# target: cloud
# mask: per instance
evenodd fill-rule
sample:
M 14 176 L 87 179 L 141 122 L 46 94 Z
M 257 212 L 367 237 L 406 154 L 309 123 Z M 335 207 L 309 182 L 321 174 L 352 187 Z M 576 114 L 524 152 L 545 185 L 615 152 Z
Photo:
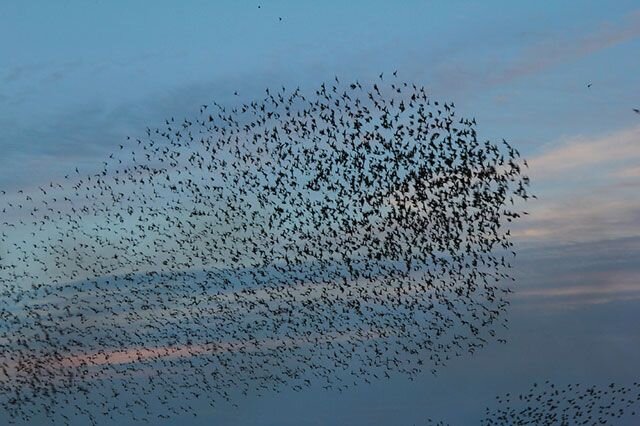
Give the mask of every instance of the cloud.
M 566 281 L 581 282 L 583 283 L 559 287 L 545 288 L 533 288 L 516 293 L 516 297 L 525 298 L 537 297 L 542 298 L 557 298 L 561 297 L 574 298 L 589 296 L 600 296 L 604 295 L 637 293 L 640 297 L 640 280 L 634 272 L 608 272 L 604 273 L 574 274 L 561 278 Z
M 518 284 L 513 295 L 513 299 L 519 307 L 526 309 L 574 309 L 612 303 L 622 303 L 640 300 L 640 267 L 637 263 L 636 254 L 640 248 L 640 237 L 633 237 L 594 242 L 552 245 L 522 249 L 518 257 Z
M 615 177 L 616 177 L 622 180 L 628 180 L 636 181 L 640 180 L 640 166 L 628 166 L 630 167 L 625 167 L 619 170 L 615 173 Z
M 458 46 L 436 57 L 435 72 L 431 77 L 431 88 L 446 90 L 450 97 L 454 92 L 457 96 L 468 97 L 472 92 L 504 86 L 516 80 L 539 74 L 564 64 L 569 63 L 640 37 L 640 11 L 634 11 L 619 21 L 601 23 L 597 26 L 580 28 L 578 33 L 567 35 L 568 31 L 565 26 L 562 33 L 547 33 L 535 42 L 525 45 L 513 44 L 519 35 L 511 33 L 502 34 L 503 38 L 511 41 L 510 47 L 519 49 L 510 55 L 509 49 L 493 43 L 487 49 L 477 44 Z M 506 101 L 510 95 L 501 94 L 493 97 L 496 104 Z M 464 50 L 473 45 L 473 50 Z
M 594 31 L 590 31 L 576 39 L 565 39 L 556 37 L 550 38 L 541 43 L 526 50 L 524 54 L 505 69 L 495 78 L 495 82 L 505 82 L 531 74 L 535 74 L 562 63 L 574 60 L 631 40 L 640 36 L 640 13 L 635 12 L 628 15 L 625 21 L 621 24 L 604 26 Z
M 590 241 L 640 235 L 640 199 L 637 195 L 640 190 L 640 170 L 637 165 L 640 161 L 640 125 L 604 135 L 587 137 L 579 136 L 562 140 L 529 160 L 534 193 L 540 198 L 526 205 L 530 215 L 515 225 L 513 235 L 522 241 L 544 243 L 568 241 Z
M 77 367 L 88 364 L 93 366 L 126 364 L 157 360 L 163 358 L 188 358 L 226 352 L 256 352 L 264 350 L 275 350 L 283 347 L 292 348 L 303 346 L 317 345 L 321 343 L 357 340 L 370 340 L 388 337 L 378 332 L 372 331 L 365 332 L 359 331 L 357 332 L 338 332 L 317 334 L 313 335 L 301 334 L 287 338 L 275 338 L 250 341 L 225 341 L 209 344 L 150 347 L 128 348 L 116 350 L 105 350 L 88 354 L 69 355 L 60 361 L 61 365 L 67 367 Z
M 531 175 L 538 180 L 545 180 L 556 179 L 571 173 L 588 172 L 598 172 L 604 167 L 613 167 L 623 163 L 636 162 L 640 161 L 640 125 L 631 128 L 618 131 L 608 135 L 596 137 L 579 136 L 561 142 L 554 147 L 530 159 Z M 635 175 L 640 177 L 640 171 Z M 614 175 L 621 172 L 617 171 Z
M 527 291 L 515 294 L 514 299 L 519 299 L 525 302 L 529 308 L 538 308 L 543 307 L 550 308 L 565 309 L 569 308 L 573 309 L 582 308 L 595 305 L 599 305 L 622 302 L 631 302 L 640 300 L 640 282 L 636 279 L 635 281 L 615 283 L 604 282 L 595 285 L 559 287 L 551 289 Z

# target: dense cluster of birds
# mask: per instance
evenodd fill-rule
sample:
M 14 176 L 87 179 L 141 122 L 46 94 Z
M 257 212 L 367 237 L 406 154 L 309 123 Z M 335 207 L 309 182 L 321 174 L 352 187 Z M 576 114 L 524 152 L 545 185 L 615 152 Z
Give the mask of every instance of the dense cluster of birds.
M 192 399 L 233 402 L 240 394 L 274 392 L 286 387 L 298 390 L 314 385 L 337 391 L 400 373 L 412 379 L 422 371 L 436 372 L 452 357 L 469 354 L 500 338 L 500 331 L 507 326 L 512 250 L 509 223 L 520 216 L 518 203 L 529 198 L 526 163 L 508 142 L 479 141 L 475 120 L 456 116 L 454 104 L 430 100 L 425 87 L 400 81 L 396 74 L 366 83 L 331 80 L 306 94 L 300 89 L 267 89 L 264 99 L 228 106 L 215 102 L 201 106 L 194 119 L 170 120 L 119 146 L 95 172 L 86 174 L 76 168 L 58 182 L 3 194 L 0 263 L 0 406 L 15 420 L 27 420 L 42 413 L 63 423 L 70 415 L 117 416 L 148 420 L 193 411 Z
M 486 408 L 485 416 L 479 423 L 483 426 L 518 426 L 527 425 L 546 426 L 599 425 L 616 424 L 625 416 L 636 416 L 636 409 L 640 404 L 640 383 L 636 382 L 628 386 L 624 386 L 614 383 L 606 385 L 583 385 L 579 383 L 563 385 L 555 384 L 548 380 L 543 383 L 534 383 L 526 393 L 516 395 L 509 393 L 496 397 L 496 406 Z M 427 419 L 427 425 L 448 426 L 446 422 Z
M 605 386 L 570 384 L 561 386 L 548 381 L 541 384 L 534 383 L 532 387 L 524 394 L 515 395 L 507 394 L 496 398 L 498 407 L 491 410 L 487 407 L 486 418 L 481 425 L 535 425 L 546 426 L 593 425 L 616 424 L 618 420 L 626 414 L 636 415 L 635 409 L 640 403 L 640 383 L 636 382 L 629 386 L 623 386 L 612 383 Z

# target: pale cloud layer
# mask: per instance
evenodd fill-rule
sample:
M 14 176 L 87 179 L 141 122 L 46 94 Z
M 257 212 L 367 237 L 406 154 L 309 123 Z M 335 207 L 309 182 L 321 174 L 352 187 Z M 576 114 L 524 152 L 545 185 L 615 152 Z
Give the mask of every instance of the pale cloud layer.
M 588 173 L 595 174 L 601 174 L 603 169 L 615 168 L 614 175 L 619 173 L 631 164 L 636 166 L 640 160 L 640 125 L 628 129 L 624 129 L 607 135 L 594 137 L 580 136 L 559 141 L 550 146 L 543 152 L 530 160 L 531 174 L 536 180 L 555 180 L 572 174 L 581 175 Z
M 519 224 L 513 235 L 521 239 L 541 243 L 576 241 L 591 241 L 640 235 L 640 154 L 640 125 L 601 136 L 591 137 L 581 136 L 562 140 L 530 159 L 530 174 L 539 194 L 539 199 L 529 203 L 530 214 Z
M 584 34 L 576 39 L 556 38 L 550 38 L 525 50 L 523 54 L 509 66 L 496 78 L 496 82 L 505 82 L 528 75 L 538 73 L 561 63 L 577 59 L 634 39 L 640 37 L 640 13 L 636 11 L 629 14 L 624 21 L 614 24 L 609 23 Z
M 637 271 L 606 271 L 602 273 L 589 273 L 567 274 L 557 278 L 560 285 L 543 288 L 530 288 L 515 293 L 514 297 L 525 303 L 527 307 L 532 309 L 551 308 L 582 308 L 592 305 L 640 300 L 640 278 Z

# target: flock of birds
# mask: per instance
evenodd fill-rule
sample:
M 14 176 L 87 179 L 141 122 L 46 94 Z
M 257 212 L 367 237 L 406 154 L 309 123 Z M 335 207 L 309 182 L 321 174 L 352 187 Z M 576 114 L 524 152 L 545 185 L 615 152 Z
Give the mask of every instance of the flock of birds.
M 423 87 L 400 81 L 395 73 L 370 83 L 327 81 L 311 93 L 267 89 L 264 99 L 228 107 L 215 102 L 201 106 L 197 117 L 182 120 L 168 119 L 161 128 L 148 129 L 143 137 L 127 139 L 94 173 L 82 174 L 77 168 L 58 182 L 3 195 L 0 265 L 0 405 L 14 419 L 28 420 L 42 413 L 62 423 L 79 414 L 96 423 L 98 416 L 123 416 L 144 421 L 193 411 L 191 399 L 232 402 L 242 394 L 272 392 L 288 387 L 298 391 L 315 384 L 338 392 L 356 384 L 403 374 L 412 379 L 423 370 L 435 372 L 452 357 L 473 353 L 499 337 L 507 322 L 511 245 L 509 223 L 520 216 L 516 204 L 531 197 L 519 153 L 507 143 L 479 142 L 473 119 L 457 118 L 453 104 L 431 100 Z
M 507 326 L 510 257 L 514 256 L 508 223 L 520 217 L 519 202 L 535 196 L 528 194 L 527 164 L 508 143 L 479 142 L 475 120 L 456 117 L 454 104 L 430 100 L 424 87 L 399 81 L 395 72 L 386 80 L 383 73 L 372 83 L 326 81 L 311 93 L 267 89 L 263 99 L 230 107 L 215 102 L 201 106 L 197 117 L 182 120 L 168 119 L 161 128 L 147 128 L 144 137 L 130 138 L 93 173 L 83 175 L 77 167 L 59 182 L 3 194 L 0 261 L 0 405 L 11 421 L 26 421 L 43 414 L 61 424 L 84 415 L 95 425 L 103 415 L 150 422 L 182 413 L 197 413 L 192 400 L 235 403 L 243 395 L 317 386 L 336 391 L 401 374 L 413 379 L 424 370 L 435 373 L 453 357 L 473 353 L 493 341 L 504 343 L 499 331 Z M 483 425 L 606 424 L 640 400 L 640 386 L 599 388 L 574 385 L 561 388 L 547 382 L 523 395 L 499 397 L 497 408 L 487 409 Z
M 423 87 L 399 81 L 395 72 L 386 80 L 383 73 L 372 83 L 326 81 L 311 93 L 267 89 L 263 99 L 230 107 L 215 102 L 201 106 L 197 117 L 177 121 L 173 118 L 122 145 L 94 173 L 84 174 L 77 168 L 57 182 L 8 194 L 4 189 L 0 245 L 0 405 L 11 421 L 26 421 L 43 414 L 61 424 L 83 415 L 95 425 L 103 415 L 150 422 L 182 413 L 197 413 L 192 400 L 235 403 L 243 395 L 317 386 L 336 391 L 400 374 L 412 379 L 425 370 L 435 373 L 453 357 L 473 353 L 493 341 L 504 343 L 499 331 L 507 326 L 510 257 L 514 256 L 508 223 L 520 217 L 519 202 L 535 196 L 528 194 L 527 164 L 508 143 L 479 142 L 475 120 L 456 117 L 454 104 L 431 100 Z M 640 401 L 640 385 L 599 387 L 559 386 L 546 382 L 521 395 L 498 397 L 496 407 L 487 410 L 481 425 L 534 425 L 608 424 Z
M 629 386 L 622 386 L 614 383 L 604 386 L 573 384 L 559 386 L 547 381 L 539 386 L 536 382 L 526 393 L 517 396 L 508 394 L 496 398 L 500 407 L 493 410 L 487 409 L 487 418 L 480 424 L 485 425 L 522 425 L 533 424 L 542 426 L 561 425 L 595 425 L 610 424 L 623 416 L 631 408 L 631 416 L 636 414 L 634 407 L 640 404 L 640 383 L 636 382 Z
M 454 104 L 430 100 L 424 87 L 399 81 L 395 72 L 388 82 L 382 73 L 372 84 L 324 82 L 309 96 L 297 90 L 266 91 L 266 98 L 228 108 L 215 102 L 202 107 L 194 119 L 167 120 L 162 128 L 146 129 L 146 137 L 130 139 L 108 158 L 96 173 L 70 172 L 62 181 L 9 194 L 4 191 L 0 245 L 0 404 L 10 419 L 27 421 L 40 413 L 64 423 L 83 414 L 95 425 L 99 417 L 123 415 L 143 422 L 194 410 L 190 400 L 202 399 L 213 405 L 220 400 L 232 402 L 242 394 L 280 391 L 284 386 L 297 390 L 316 384 L 337 391 L 400 373 L 412 379 L 425 369 L 434 373 L 452 357 L 475 352 L 493 340 L 504 342 L 498 331 L 507 325 L 509 257 L 514 256 L 508 223 L 526 213 L 515 211 L 518 201 L 530 198 L 525 162 L 511 145 L 478 141 L 474 120 L 456 117 Z M 523 395 L 499 397 L 497 408 L 487 410 L 483 425 L 607 424 L 640 400 L 639 386 L 598 388 L 573 385 L 561 388 L 547 382 Z
M 640 383 L 636 382 L 628 386 L 622 386 L 614 383 L 604 386 L 573 384 L 561 386 L 548 381 L 540 384 L 536 383 L 525 393 L 516 395 L 508 394 L 496 397 L 497 407 L 486 408 L 485 416 L 480 422 L 480 426 L 515 426 L 530 425 L 543 426 L 600 425 L 614 424 L 627 414 L 636 415 L 635 407 L 640 406 Z M 449 426 L 449 423 L 427 419 L 427 425 L 434 426 Z

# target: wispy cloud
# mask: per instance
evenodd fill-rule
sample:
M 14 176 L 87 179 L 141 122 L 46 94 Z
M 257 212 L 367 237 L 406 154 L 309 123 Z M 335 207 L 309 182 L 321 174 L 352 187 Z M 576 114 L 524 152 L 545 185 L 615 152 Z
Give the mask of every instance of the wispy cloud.
M 299 334 L 292 337 L 266 339 L 250 341 L 225 341 L 208 344 L 144 347 L 133 347 L 116 350 L 106 349 L 102 351 L 88 354 L 71 354 L 61 360 L 60 365 L 67 367 L 114 365 L 136 363 L 142 363 L 167 358 L 175 359 L 211 355 L 217 353 L 227 353 L 234 352 L 238 353 L 255 352 L 266 350 L 277 350 L 281 348 L 291 348 L 335 342 L 359 340 L 370 340 L 389 337 L 393 330 L 386 334 L 370 330 L 366 331 L 359 330 L 355 332 L 339 332 L 316 334 Z
M 472 45 L 474 49 L 457 56 L 449 51 L 435 65 L 435 73 L 432 77 L 432 87 L 446 90 L 449 95 L 456 93 L 459 97 L 480 90 L 500 87 L 521 79 L 549 71 L 564 64 L 573 62 L 640 37 L 640 11 L 635 11 L 616 21 L 606 21 L 592 26 L 579 28 L 574 31 L 548 32 L 527 44 L 517 44 L 513 55 L 496 54 L 495 45 L 483 50 L 480 45 Z M 498 103 L 509 99 L 509 95 L 499 94 L 493 99 Z M 509 34 L 509 38 L 515 38 L 516 34 Z M 482 55 L 477 54 L 482 51 Z
M 545 298 L 550 298 L 567 297 L 572 298 L 590 296 L 598 296 L 616 294 L 628 294 L 638 293 L 640 296 L 640 279 L 635 273 L 629 272 L 617 272 L 577 274 L 561 277 L 564 281 L 574 282 L 574 284 L 560 287 L 542 288 L 533 288 L 517 292 L 515 297 L 526 298 L 536 297 Z
M 540 199 L 528 205 L 531 214 L 517 225 L 513 235 L 523 240 L 543 242 L 586 241 L 640 235 L 640 198 L 637 194 L 640 190 L 640 171 L 637 166 L 640 162 L 640 125 L 606 135 L 591 137 L 580 136 L 563 140 L 529 160 L 530 173 Z
M 532 176 L 538 180 L 544 180 L 557 179 L 572 173 L 588 172 L 593 173 L 598 173 L 605 168 L 618 167 L 613 173 L 614 177 L 619 174 L 623 166 L 640 161 L 640 125 L 631 128 L 622 130 L 605 136 L 591 137 L 580 136 L 562 141 L 529 161 Z
M 640 15 L 637 11 L 628 15 L 622 23 L 615 25 L 608 24 L 590 31 L 575 39 L 553 37 L 529 48 L 517 59 L 495 78 L 494 82 L 505 82 L 528 75 L 538 73 L 559 64 L 580 58 L 631 40 L 640 36 Z
M 515 288 L 514 301 L 521 307 L 527 309 L 575 309 L 610 303 L 623 303 L 640 299 L 640 272 L 635 255 L 640 247 L 640 236 L 602 241 L 534 247 L 522 250 L 519 262 L 519 285 Z

